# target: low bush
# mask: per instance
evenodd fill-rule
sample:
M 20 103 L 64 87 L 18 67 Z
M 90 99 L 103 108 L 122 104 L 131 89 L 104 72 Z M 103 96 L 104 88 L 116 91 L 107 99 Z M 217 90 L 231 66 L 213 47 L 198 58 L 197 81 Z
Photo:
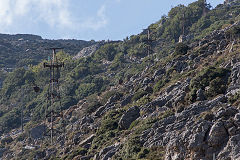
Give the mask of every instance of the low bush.
M 169 79 L 165 78 L 163 78 L 160 80 L 155 84 L 153 88 L 153 92 L 157 92 L 160 91 L 160 90 L 165 84 L 169 82 Z
M 183 55 L 187 54 L 187 52 L 189 49 L 188 45 L 184 43 L 177 43 L 177 45 L 176 45 L 174 54 L 177 55 Z
M 190 99 L 191 101 L 195 101 L 196 99 L 196 91 L 201 88 L 201 89 L 205 91 L 205 95 L 208 97 L 213 97 L 219 94 L 223 94 L 226 90 L 227 89 L 228 81 L 230 74 L 231 73 L 229 69 L 222 68 L 208 67 L 201 72 L 194 78 L 191 80 L 190 85 L 191 90 L 190 93 Z M 208 89 L 205 88 L 208 87 Z
M 136 101 L 141 98 L 145 95 L 149 94 L 148 93 L 148 92 L 142 90 L 138 90 L 140 91 L 136 92 L 132 98 L 132 101 Z

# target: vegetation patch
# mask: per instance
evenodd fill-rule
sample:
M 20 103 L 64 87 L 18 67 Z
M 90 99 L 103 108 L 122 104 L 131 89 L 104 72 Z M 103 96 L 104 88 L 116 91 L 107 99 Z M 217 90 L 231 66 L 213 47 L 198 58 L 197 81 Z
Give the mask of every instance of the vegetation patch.
M 144 96 L 148 94 L 148 92 L 146 91 L 140 90 L 136 92 L 132 98 L 132 101 L 136 101 Z
M 188 45 L 185 43 L 177 43 L 177 45 L 176 45 L 174 54 L 177 55 L 183 55 L 187 54 L 187 52 L 189 49 Z
M 170 80 L 166 78 L 162 78 L 154 85 L 153 90 L 154 94 L 155 93 L 159 91 L 160 91 L 160 89 L 164 87 L 169 81 Z
M 226 89 L 227 89 L 228 81 L 230 74 L 230 70 L 228 69 L 222 68 L 208 67 L 201 72 L 194 78 L 191 80 L 190 89 L 191 87 L 190 95 L 190 99 L 191 101 L 195 101 L 197 97 L 196 92 L 197 90 L 201 88 L 203 91 L 204 89 L 204 94 L 208 97 L 213 97 L 219 94 L 221 94 L 225 93 Z
M 117 136 L 117 132 L 119 132 L 118 127 L 118 123 L 122 115 L 123 111 L 121 110 L 112 110 L 106 114 L 102 120 L 101 124 L 96 134 L 97 134 L 96 138 L 93 141 L 92 150 L 94 149 L 98 149 L 103 146 L 111 143 L 113 139 L 113 138 Z
M 165 148 L 161 146 L 154 146 L 150 148 L 142 148 L 142 149 L 138 154 L 138 159 L 156 160 L 163 160 L 164 158 L 165 152 Z

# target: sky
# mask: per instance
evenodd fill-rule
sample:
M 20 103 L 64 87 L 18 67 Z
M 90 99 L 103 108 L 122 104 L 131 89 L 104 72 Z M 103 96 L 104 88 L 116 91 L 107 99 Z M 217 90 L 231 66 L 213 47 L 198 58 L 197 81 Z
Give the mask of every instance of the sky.
M 171 8 L 180 4 L 187 5 L 196 0 L 0 0 L 0 33 L 11 34 L 32 34 L 39 35 L 46 39 L 69 39 L 92 40 L 121 40 L 131 35 L 140 33 L 142 29 L 146 28 L 151 24 L 160 20 L 161 16 L 165 14 L 166 15 Z M 225 1 L 223 0 L 207 0 L 213 7 Z

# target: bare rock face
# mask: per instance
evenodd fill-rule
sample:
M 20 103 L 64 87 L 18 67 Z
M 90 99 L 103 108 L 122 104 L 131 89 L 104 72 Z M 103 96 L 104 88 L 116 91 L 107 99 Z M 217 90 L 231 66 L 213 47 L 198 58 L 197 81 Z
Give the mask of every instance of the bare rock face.
M 121 129 L 128 129 L 132 122 L 136 120 L 140 115 L 140 109 L 136 106 L 133 107 L 127 110 L 128 111 L 124 114 L 123 115 L 120 120 L 119 123 L 120 130 Z
M 103 114 L 102 113 L 106 107 L 107 106 L 102 106 L 98 108 L 93 114 L 94 117 L 99 117 Z
M 220 122 L 216 122 L 212 127 L 209 133 L 208 145 L 214 147 L 218 147 L 222 145 L 224 143 L 225 143 L 228 138 L 228 134 L 223 122 L 219 121 Z
M 157 107 L 160 108 L 167 106 L 165 107 L 171 108 L 178 105 L 178 103 L 179 103 L 183 102 L 186 95 L 186 90 L 188 89 L 190 82 L 191 79 L 187 79 L 183 82 L 178 82 L 166 88 L 164 92 L 161 93 L 160 96 L 151 102 L 142 107 L 141 106 L 141 110 L 147 113 L 152 113 Z
M 154 124 L 152 128 L 148 129 L 141 134 L 141 139 L 144 143 L 144 147 L 148 148 L 154 146 L 166 146 L 165 160 L 173 160 L 188 159 L 197 160 L 201 159 L 208 160 L 219 157 L 219 159 L 224 160 L 228 158 L 235 159 L 239 159 L 239 149 L 240 147 L 238 139 L 240 134 L 240 127 L 237 125 L 240 121 L 240 115 L 237 109 L 224 103 L 225 96 L 223 95 L 212 100 L 197 102 L 186 107 L 180 112 L 159 121 Z M 204 118 L 202 115 L 211 111 L 213 111 L 211 114 L 213 118 Z M 173 91 L 169 89 L 169 93 Z M 217 106 L 222 106 L 220 108 Z
M 224 147 L 223 151 L 220 152 L 217 158 L 218 159 L 223 160 L 227 159 L 236 160 L 240 159 L 240 134 L 237 135 L 233 136 L 229 139 L 229 140 L 226 146 L 227 147 Z
M 94 160 L 101 160 L 99 159 L 103 160 L 107 160 L 111 159 L 111 157 L 115 155 L 115 154 L 118 150 L 120 145 L 119 143 L 116 143 L 110 146 L 108 146 L 102 149 L 99 153 L 95 155 Z
M 84 48 L 79 52 L 78 53 L 73 59 L 79 59 L 79 58 L 91 56 L 95 51 L 96 53 L 96 50 L 100 48 L 101 44 L 94 44 L 94 45 L 87 47 Z
M 239 128 L 240 126 L 240 113 L 236 114 L 234 118 L 235 122 L 235 123 Z
M 85 144 L 91 143 L 96 136 L 97 135 L 93 134 L 81 142 L 80 143 L 79 145 L 82 146 L 87 145 Z
M 164 69 L 160 69 L 155 71 L 153 77 L 155 78 L 153 79 L 160 77 L 162 76 L 160 75 L 164 75 L 166 71 Z
M 227 91 L 229 95 L 231 95 L 237 93 L 240 89 L 240 77 L 239 79 L 240 71 L 240 63 L 235 61 L 236 60 L 232 59 L 231 64 L 232 65 L 231 72 L 231 83 L 229 87 L 228 86 L 228 91 Z

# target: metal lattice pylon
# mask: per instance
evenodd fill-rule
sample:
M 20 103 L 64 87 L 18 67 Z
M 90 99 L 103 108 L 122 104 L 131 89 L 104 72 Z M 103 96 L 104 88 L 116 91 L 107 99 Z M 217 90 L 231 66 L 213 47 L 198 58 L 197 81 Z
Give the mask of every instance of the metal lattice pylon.
M 52 58 L 50 58 L 48 63 L 44 63 L 44 68 L 49 68 L 50 73 L 49 74 L 49 78 L 50 78 L 49 82 L 48 95 L 47 94 L 48 105 L 45 111 L 45 116 L 46 120 L 45 123 L 49 123 L 48 119 L 50 118 L 50 126 L 48 126 L 48 130 L 45 132 L 45 136 L 50 136 L 51 140 L 51 144 L 53 144 L 53 138 L 55 134 L 64 132 L 65 134 L 65 129 L 63 129 L 63 131 L 58 130 L 55 128 L 54 127 L 54 122 L 55 118 L 61 118 L 63 122 L 64 121 L 63 110 L 62 111 L 61 98 L 59 88 L 60 69 L 64 67 L 64 63 L 62 62 L 58 62 L 56 55 L 56 50 L 60 50 L 63 48 L 51 48 L 49 49 L 53 51 L 52 56 Z M 55 102 L 59 102 L 60 107 L 60 111 L 56 109 L 54 109 L 54 105 L 57 103 Z M 64 125 L 63 128 L 65 127 Z
M 152 47 L 152 43 L 156 40 L 154 40 L 150 37 L 151 35 L 149 27 L 147 30 L 146 28 L 147 32 L 147 38 L 148 39 L 144 40 L 145 45 L 146 43 L 147 48 L 147 52 L 148 56 L 152 53 L 153 53 Z

